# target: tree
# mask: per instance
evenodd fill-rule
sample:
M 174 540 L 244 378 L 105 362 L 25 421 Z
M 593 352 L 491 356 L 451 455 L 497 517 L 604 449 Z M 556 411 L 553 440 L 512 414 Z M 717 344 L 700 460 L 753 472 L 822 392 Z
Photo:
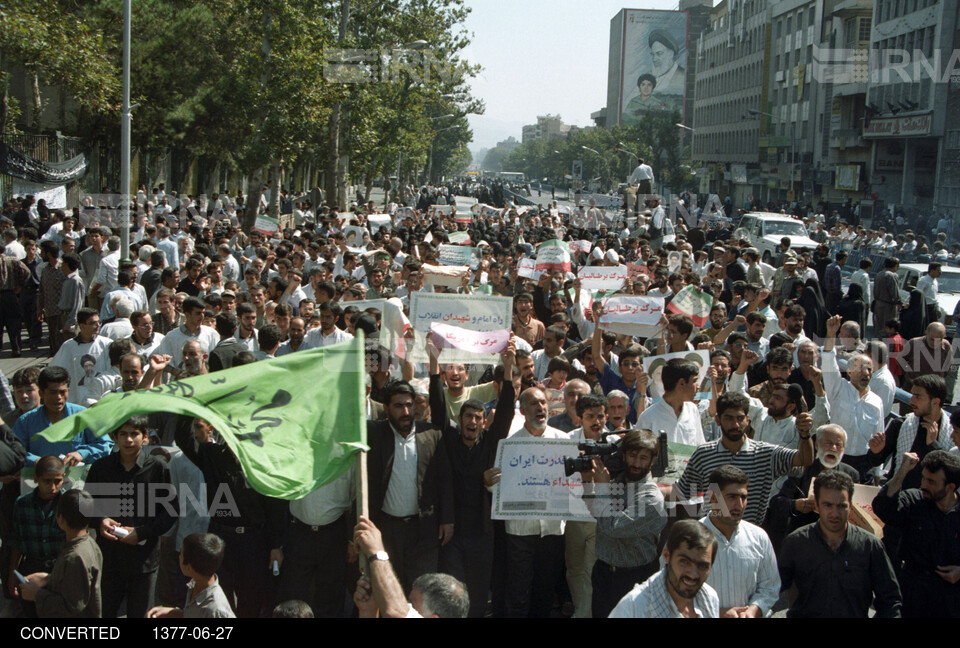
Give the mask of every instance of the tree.
M 80 3 L 75 0 L 10 0 L 0 7 L 0 55 L 5 70 L 14 65 L 22 65 L 30 76 L 33 108 L 33 129 L 39 131 L 43 105 L 40 93 L 40 81 L 62 85 L 84 110 L 99 112 L 115 111 L 119 108 L 120 72 L 107 52 L 102 34 L 78 12 Z M 2 101 L 0 105 L 0 133 L 11 124 L 6 72 L 4 72 Z

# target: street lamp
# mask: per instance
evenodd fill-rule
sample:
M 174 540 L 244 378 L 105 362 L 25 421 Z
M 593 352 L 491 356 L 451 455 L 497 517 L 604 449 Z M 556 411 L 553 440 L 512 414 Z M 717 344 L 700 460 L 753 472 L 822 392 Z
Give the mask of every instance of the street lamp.
M 598 156 L 598 160 L 600 164 L 600 168 L 598 170 L 601 175 L 601 183 L 603 179 L 603 167 L 605 166 L 603 157 L 598 151 L 584 145 L 580 148 L 592 152 Z
M 791 136 L 790 155 L 791 159 L 790 176 L 790 191 L 794 193 L 794 200 L 797 201 L 797 195 L 794 188 L 795 186 L 795 174 L 796 132 L 795 123 L 790 126 Z M 747 113 L 753 116 L 766 116 L 772 119 L 776 119 L 773 114 L 754 109 L 748 109 Z
M 691 132 L 696 132 L 696 129 L 687 126 L 681 123 L 676 123 L 675 125 L 680 128 L 683 129 L 687 130 Z
M 622 142 L 618 142 L 619 151 L 620 150 L 638 159 L 639 159 L 639 155 L 636 153 L 626 148 L 626 145 Z

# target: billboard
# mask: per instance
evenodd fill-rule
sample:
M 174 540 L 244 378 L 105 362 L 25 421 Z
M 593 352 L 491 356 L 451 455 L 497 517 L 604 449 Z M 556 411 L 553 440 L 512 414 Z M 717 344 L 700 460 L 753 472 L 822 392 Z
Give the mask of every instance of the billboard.
M 620 103 L 620 125 L 636 125 L 646 113 L 678 110 L 683 113 L 685 96 L 688 29 L 688 13 L 681 11 L 624 10 L 622 47 Z

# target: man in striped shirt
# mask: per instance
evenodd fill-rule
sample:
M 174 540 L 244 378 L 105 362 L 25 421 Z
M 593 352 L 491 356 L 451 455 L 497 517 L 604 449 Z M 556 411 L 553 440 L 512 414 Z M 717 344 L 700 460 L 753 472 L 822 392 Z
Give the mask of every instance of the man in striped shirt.
M 803 413 L 796 418 L 799 437 L 798 449 L 794 450 L 748 438 L 745 433 L 749 418 L 750 401 L 743 393 L 727 392 L 718 398 L 716 420 L 721 429 L 721 440 L 701 445 L 693 452 L 681 477 L 675 484 L 661 487 L 666 498 L 676 500 L 691 499 L 708 489 L 710 476 L 715 469 L 725 464 L 731 464 L 743 470 L 755 486 L 756 496 L 748 502 L 742 518 L 756 525 L 762 524 L 769 500 L 774 480 L 785 473 L 792 467 L 806 467 L 814 461 L 814 450 L 811 438 L 812 416 Z

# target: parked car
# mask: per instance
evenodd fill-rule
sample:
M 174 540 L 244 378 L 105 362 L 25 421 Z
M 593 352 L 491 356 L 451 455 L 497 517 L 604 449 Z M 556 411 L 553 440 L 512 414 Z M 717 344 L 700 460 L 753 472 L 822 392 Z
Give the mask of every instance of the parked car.
M 776 250 L 784 236 L 790 238 L 791 249 L 800 252 L 806 250 L 814 251 L 819 244 L 811 239 L 802 221 L 786 215 L 763 212 L 752 212 L 743 215 L 736 230 L 733 235 L 734 238 L 746 238 L 759 251 L 762 261 L 772 265 L 777 255 Z
M 958 303 L 960 303 L 960 269 L 944 265 L 942 269 L 942 273 L 938 280 L 938 305 L 944 316 L 949 336 L 954 334 Z M 898 270 L 901 298 L 904 304 L 909 303 L 909 294 L 916 285 L 920 277 L 928 271 L 928 264 L 901 263 Z

